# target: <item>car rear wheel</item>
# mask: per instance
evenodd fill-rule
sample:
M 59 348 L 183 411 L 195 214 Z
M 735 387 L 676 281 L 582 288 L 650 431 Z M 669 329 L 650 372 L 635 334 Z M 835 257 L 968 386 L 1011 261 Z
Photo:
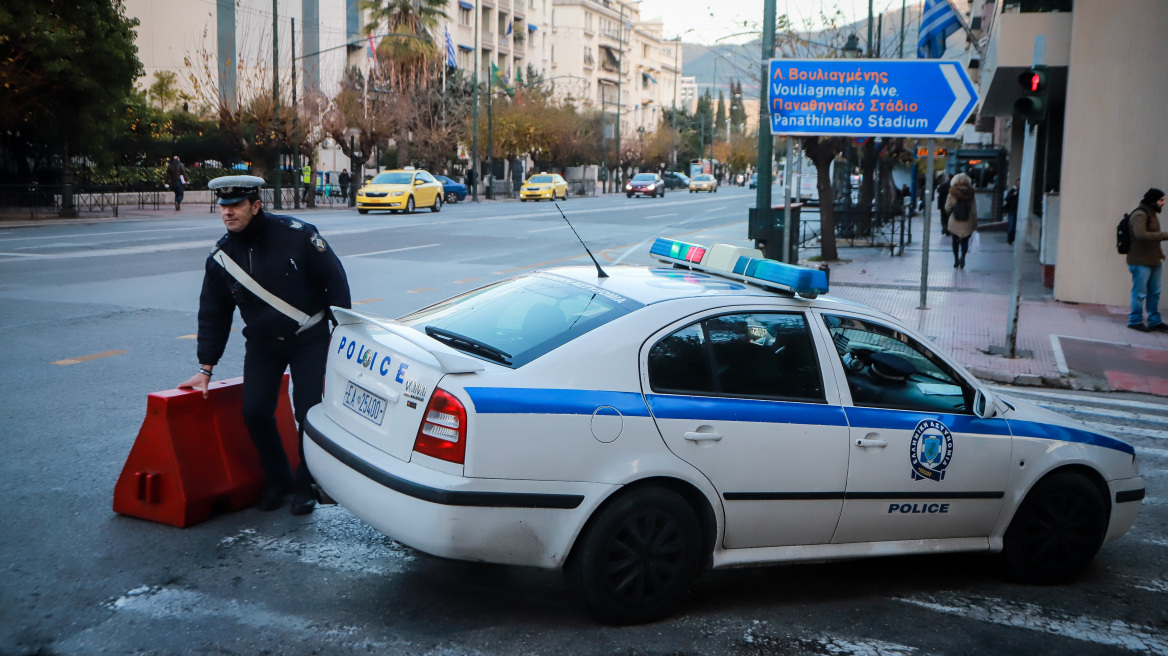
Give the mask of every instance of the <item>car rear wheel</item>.
M 407 214 L 412 214 L 415 209 L 414 199 L 412 195 L 407 199 L 407 203 L 404 212 Z
M 445 202 L 449 204 L 457 202 L 457 194 L 452 191 L 445 193 Z
M 1036 484 L 1021 504 L 1006 533 L 1004 541 L 1004 556 L 1009 570 L 1022 582 L 1037 584 L 1052 584 L 1066 581 L 1081 571 L 1094 557 L 1100 548 L 1106 531 L 1106 501 L 1094 484 L 1079 474 L 1065 472 L 1052 475 Z
M 667 615 L 682 598 L 698 571 L 701 559 L 702 542 L 699 522 L 692 508 L 677 493 L 659 488 L 644 488 L 627 493 L 607 505 L 592 518 L 574 547 L 565 568 L 568 584 L 575 597 L 602 621 L 617 624 L 634 624 L 652 621 Z
M 566 188 L 565 190 L 562 199 L 562 201 L 566 202 L 568 199 L 568 192 Z
M 442 199 L 441 195 L 436 195 L 433 204 L 430 208 L 432 212 L 437 213 L 441 211 L 442 205 Z

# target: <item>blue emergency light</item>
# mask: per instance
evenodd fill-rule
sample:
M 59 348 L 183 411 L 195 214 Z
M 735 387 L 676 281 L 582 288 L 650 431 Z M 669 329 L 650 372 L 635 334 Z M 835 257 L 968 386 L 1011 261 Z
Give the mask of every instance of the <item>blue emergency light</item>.
M 680 264 L 688 266 L 700 265 L 707 252 L 706 248 L 702 246 L 664 238 L 657 238 L 650 250 L 650 255 L 663 262 Z
M 828 292 L 828 283 L 826 273 L 820 270 L 806 268 L 771 260 L 742 256 L 736 261 L 733 272 L 759 284 L 789 290 L 803 297 L 811 299 Z

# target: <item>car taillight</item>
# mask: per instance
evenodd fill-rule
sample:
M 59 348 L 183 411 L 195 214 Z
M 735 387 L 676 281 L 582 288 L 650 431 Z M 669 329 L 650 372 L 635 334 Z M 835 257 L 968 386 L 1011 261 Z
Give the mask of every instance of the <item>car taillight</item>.
M 436 388 L 427 406 L 425 416 L 419 428 L 413 450 L 422 454 L 458 464 L 464 464 L 467 419 L 464 405 L 453 395 L 440 388 Z

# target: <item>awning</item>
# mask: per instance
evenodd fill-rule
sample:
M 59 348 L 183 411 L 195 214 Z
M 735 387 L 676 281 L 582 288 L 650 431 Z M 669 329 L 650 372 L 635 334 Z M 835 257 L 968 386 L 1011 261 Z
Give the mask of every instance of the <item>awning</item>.
M 528 24 L 527 26 L 529 31 L 532 32 L 536 31 L 538 29 L 536 25 L 532 24 Z
M 474 8 L 474 4 L 470 2 L 464 0 L 460 0 L 459 5 L 462 9 L 473 10 Z
M 473 52 L 474 50 L 473 46 L 468 46 L 460 44 L 458 45 L 459 49 L 465 51 Z

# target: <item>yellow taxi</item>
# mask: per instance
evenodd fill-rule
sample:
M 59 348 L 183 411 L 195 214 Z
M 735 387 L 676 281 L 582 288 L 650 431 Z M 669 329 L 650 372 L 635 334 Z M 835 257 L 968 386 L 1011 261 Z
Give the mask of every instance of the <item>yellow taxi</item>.
M 554 200 L 558 199 L 567 200 L 568 190 L 568 183 L 560 174 L 549 174 L 545 172 L 541 172 L 530 177 L 522 187 L 520 193 L 520 199 L 523 203 L 530 199 L 537 201 L 543 199 Z
M 690 193 L 701 191 L 716 193 L 718 188 L 718 183 L 715 177 L 710 174 L 700 174 L 693 177 L 690 182 L 689 187 Z
M 443 185 L 426 171 L 408 167 L 404 169 L 386 171 L 379 174 L 358 190 L 356 197 L 356 205 L 360 214 L 365 214 L 372 210 L 388 210 L 393 213 L 401 212 L 412 213 L 417 208 L 429 207 L 432 212 L 440 212 L 443 200 Z

